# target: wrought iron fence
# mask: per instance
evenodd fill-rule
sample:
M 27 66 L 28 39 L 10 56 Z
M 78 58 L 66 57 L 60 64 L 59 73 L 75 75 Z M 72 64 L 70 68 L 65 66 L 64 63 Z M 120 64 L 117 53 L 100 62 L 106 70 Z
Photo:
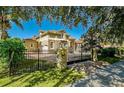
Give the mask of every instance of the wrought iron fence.
M 38 70 L 45 70 L 50 68 L 54 68 L 56 65 L 56 60 L 57 56 L 55 52 L 47 52 L 45 53 L 39 50 L 37 51 L 25 51 L 24 54 L 25 55 L 23 60 L 22 58 L 22 62 L 16 62 L 16 63 L 12 61 L 9 63 L 11 63 L 10 66 L 10 75 L 14 75 L 28 72 L 32 72 Z M 72 53 L 68 53 L 68 57 L 67 62 L 68 65 L 75 63 L 81 62 L 89 59 L 90 58 L 89 55 L 85 55 L 80 53 L 76 54 Z
M 16 63 L 12 61 L 9 63 L 11 63 L 10 66 L 10 75 L 14 75 L 19 74 L 26 72 L 24 73 L 28 72 L 32 72 L 38 70 L 46 70 L 46 69 L 55 67 L 56 54 L 54 53 L 44 53 L 41 51 L 25 51 L 24 54 L 25 55 L 21 62 L 16 62 Z

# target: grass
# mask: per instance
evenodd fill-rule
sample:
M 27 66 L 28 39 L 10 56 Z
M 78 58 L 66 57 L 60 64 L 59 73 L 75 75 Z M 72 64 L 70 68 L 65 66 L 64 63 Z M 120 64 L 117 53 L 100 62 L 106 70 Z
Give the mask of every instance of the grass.
M 112 57 L 108 57 L 98 56 L 98 60 L 100 61 L 104 61 L 109 63 L 112 64 L 118 62 L 123 59 L 124 59 L 124 58 L 117 57 L 117 56 Z
M 0 87 L 61 87 L 72 83 L 76 80 L 77 80 L 86 76 L 86 74 L 84 72 L 78 71 L 75 69 L 68 69 L 70 68 L 60 71 L 62 70 L 57 69 L 55 65 L 55 63 L 43 61 L 40 61 L 45 68 L 46 68 L 48 69 L 44 69 L 40 71 L 36 71 L 31 73 L 24 73 L 20 75 L 10 76 L 8 76 L 8 73 L 3 73 L 8 71 L 7 70 L 7 69 L 2 70 L 1 68 L 0 70 Z M 37 64 L 37 60 L 26 60 L 24 61 L 22 67 L 20 64 L 18 68 L 15 69 L 21 70 L 21 69 L 29 67 Z
M 73 83 L 74 81 L 86 76 L 87 75 L 83 72 L 80 72 L 73 69 L 66 69 L 62 71 L 59 70 L 55 68 L 51 68 L 53 69 L 49 69 L 45 71 L 37 71 L 30 73 L 25 73 L 22 75 L 16 76 L 12 76 L 10 77 L 6 75 L 2 76 L 0 74 L 0 87 L 60 87 Z

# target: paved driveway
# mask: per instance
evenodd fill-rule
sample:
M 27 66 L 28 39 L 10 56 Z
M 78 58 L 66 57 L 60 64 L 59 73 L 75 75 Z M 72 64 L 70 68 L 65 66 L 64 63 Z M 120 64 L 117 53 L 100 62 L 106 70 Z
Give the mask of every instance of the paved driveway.
M 106 67 L 97 69 L 96 71 L 89 76 L 84 79 L 80 80 L 76 82 L 71 86 L 76 87 L 124 87 L 124 61 L 121 61 L 112 65 L 110 65 Z
M 39 56 L 37 52 L 28 52 L 27 55 L 26 55 L 28 59 L 38 59 L 38 55 L 39 57 L 39 59 L 42 60 L 54 61 L 55 63 L 57 55 L 55 54 L 43 53 L 39 53 Z M 79 60 L 81 59 L 81 54 L 79 53 L 75 53 L 77 54 L 68 54 L 68 61 L 72 61 Z M 83 54 L 83 56 L 82 58 L 86 59 L 84 58 L 88 57 L 86 56 L 90 54 Z

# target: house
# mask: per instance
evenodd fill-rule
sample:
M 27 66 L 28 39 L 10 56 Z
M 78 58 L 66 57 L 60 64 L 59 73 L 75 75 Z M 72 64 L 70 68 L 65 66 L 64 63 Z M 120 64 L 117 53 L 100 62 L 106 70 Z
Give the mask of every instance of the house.
M 37 40 L 32 38 L 28 38 L 30 39 L 23 39 L 24 44 L 25 48 L 29 51 L 37 51 L 37 50 L 39 46 L 39 44 Z
M 46 31 L 40 30 L 40 32 L 39 36 L 38 41 L 41 45 L 39 46 L 41 46 L 40 49 L 44 52 L 55 52 L 58 48 L 62 47 L 60 46 L 67 47 L 69 51 L 70 52 L 74 52 L 75 46 L 75 39 L 70 36 L 63 30 L 57 30 L 59 31 L 52 30 Z
M 65 32 L 67 31 L 61 30 L 57 30 L 59 31 L 54 30 L 50 30 L 46 31 L 40 30 L 39 33 L 39 35 L 37 36 L 32 37 L 32 38 L 22 40 L 24 41 L 24 44 L 27 50 L 30 51 L 37 51 L 39 47 L 40 51 L 41 51 L 45 53 L 53 53 L 53 52 L 55 53 L 57 49 L 61 47 L 65 47 L 67 48 L 69 53 L 81 52 L 81 45 L 83 41 L 80 39 L 81 40 L 76 40 L 76 39 L 70 36 Z
M 81 45 L 83 44 L 83 40 L 79 39 L 81 40 L 76 40 L 75 43 L 75 52 L 79 52 L 77 53 L 81 52 Z

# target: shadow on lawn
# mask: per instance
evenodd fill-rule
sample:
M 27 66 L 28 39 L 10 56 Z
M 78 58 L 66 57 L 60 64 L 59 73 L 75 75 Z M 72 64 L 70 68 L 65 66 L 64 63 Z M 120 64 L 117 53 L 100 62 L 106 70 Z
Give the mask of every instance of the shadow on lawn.
M 10 72 L 3 72 L 5 73 L 0 73 L 0 78 L 3 78 L 10 75 L 8 73 Z
M 48 77 L 46 75 L 49 71 L 46 72 L 41 74 L 41 72 L 40 71 L 38 73 L 35 73 L 32 75 L 32 77 L 30 77 L 30 80 L 28 79 L 27 80 L 29 80 L 29 84 L 24 87 L 31 87 L 39 84 L 39 83 L 46 81 L 47 79 L 49 79 L 50 77 Z M 39 74 L 38 74 L 39 73 Z M 26 80 L 25 81 L 26 81 Z
M 9 82 L 1 86 L 2 87 L 4 87 L 17 81 L 23 78 L 29 74 L 25 74 L 15 79 L 13 79 Z M 12 76 L 12 78 L 13 78 L 13 77 Z
M 30 79 L 29 84 L 24 87 L 28 87 L 37 86 L 38 85 L 39 87 L 39 84 L 46 81 L 51 84 L 51 81 L 54 80 L 59 80 L 55 85 L 54 83 L 53 87 L 57 87 L 60 86 L 69 75 L 71 73 L 72 73 L 73 70 L 67 71 L 69 72 L 66 72 L 66 70 L 66 69 L 62 71 L 58 71 L 52 70 L 54 71 L 49 70 L 41 74 L 41 71 L 40 73 L 39 71 L 40 74 L 36 73 L 32 76 L 32 79 Z M 46 87 L 44 85 L 41 86 Z M 65 73 L 63 72 L 65 72 L 67 73 Z
M 2 85 L 1 86 L 1 87 L 10 86 L 12 85 L 13 87 L 13 85 L 16 86 L 15 84 L 19 84 L 17 86 L 31 87 L 36 86 L 43 86 L 43 87 L 47 86 L 58 87 L 65 83 L 72 83 L 74 82 L 74 78 L 73 74 L 71 77 L 71 73 L 73 72 L 73 68 L 72 70 L 65 69 L 63 70 L 55 69 L 47 69 L 49 70 L 39 71 L 38 71 L 30 73 L 26 73 L 22 75 L 18 76 L 4 77 L 7 78 L 8 81 L 9 82 L 7 82 Z M 11 79 L 11 81 L 9 80 L 8 79 Z
M 52 87 L 59 87 L 63 82 L 69 75 L 73 70 L 71 70 L 65 74 L 59 81 L 60 82 L 58 82 Z

